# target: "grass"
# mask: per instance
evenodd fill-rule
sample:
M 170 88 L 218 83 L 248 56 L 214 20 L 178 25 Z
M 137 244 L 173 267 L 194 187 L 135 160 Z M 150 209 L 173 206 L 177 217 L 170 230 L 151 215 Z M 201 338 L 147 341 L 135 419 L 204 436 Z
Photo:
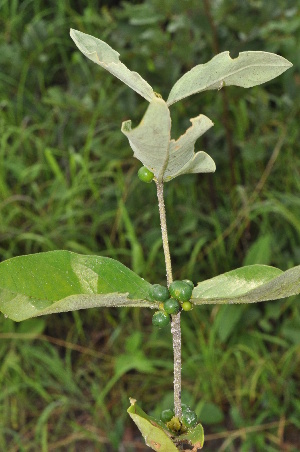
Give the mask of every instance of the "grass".
M 122 121 L 131 118 L 136 125 L 147 107 L 145 102 L 115 79 L 79 55 L 68 35 L 70 26 L 101 37 L 118 50 L 126 64 L 143 75 L 164 97 L 179 75 L 197 63 L 208 61 L 216 48 L 235 52 L 248 49 L 278 52 L 294 63 L 294 68 L 273 82 L 250 90 L 227 88 L 227 99 L 217 92 L 208 92 L 172 106 L 172 121 L 177 135 L 190 125 L 186 119 L 204 112 L 216 125 L 199 143 L 216 161 L 217 173 L 211 176 L 184 176 L 165 186 L 169 235 L 175 278 L 189 278 L 198 281 L 246 264 L 259 262 L 286 269 L 299 263 L 299 126 L 299 92 L 297 46 L 300 30 L 299 8 L 279 0 L 276 8 L 254 4 L 241 7 L 238 1 L 223 2 L 219 8 L 213 1 L 211 15 L 195 0 L 187 8 L 184 2 L 161 2 L 153 0 L 135 6 L 129 1 L 117 10 L 90 0 L 83 6 L 71 1 L 62 2 L 53 7 L 43 0 L 22 2 L 5 0 L 1 3 L 0 146 L 0 254 L 2 260 L 18 255 L 58 249 L 108 256 L 117 259 L 150 281 L 164 283 L 165 274 L 156 198 L 155 187 L 141 184 L 136 175 L 139 166 L 119 129 Z M 127 450 L 146 450 L 126 413 L 129 395 L 135 397 L 147 412 L 157 415 L 172 404 L 172 356 L 171 337 L 168 331 L 153 331 L 150 311 L 129 309 L 115 310 L 102 309 L 62 314 L 16 324 L 4 318 L 0 318 L 0 450 L 37 451 L 117 450 L 122 443 Z M 183 400 L 195 407 L 206 433 L 206 450 L 235 451 L 295 451 L 299 449 L 299 423 L 300 317 L 297 296 L 287 300 L 247 306 L 201 307 L 183 316 Z M 223 112 L 227 102 L 228 116 Z

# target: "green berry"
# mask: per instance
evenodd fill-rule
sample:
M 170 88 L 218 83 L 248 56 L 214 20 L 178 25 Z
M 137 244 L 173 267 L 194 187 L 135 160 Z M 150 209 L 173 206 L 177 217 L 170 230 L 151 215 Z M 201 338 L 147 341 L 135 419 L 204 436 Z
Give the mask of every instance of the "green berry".
M 179 312 L 180 308 L 180 303 L 176 300 L 173 298 L 168 298 L 164 303 L 164 311 L 168 313 L 169 314 L 176 314 Z
M 175 414 L 174 415 L 174 410 L 170 409 L 166 409 L 161 412 L 160 419 L 165 423 L 171 421 Z
M 198 419 L 197 420 L 197 415 L 193 410 L 189 409 L 185 409 L 182 413 L 182 423 L 188 428 L 194 427 L 197 423 Z
M 170 316 L 166 313 L 162 311 L 158 311 L 156 312 L 155 312 L 152 318 L 152 324 L 157 327 L 161 328 L 168 325 L 170 322 Z
M 191 302 L 189 301 L 185 301 L 187 302 L 183 302 L 181 306 L 183 311 L 188 311 L 192 310 L 193 306 Z
M 192 293 L 193 290 L 191 286 L 187 283 L 183 281 L 175 281 L 170 284 L 169 291 L 172 297 L 180 301 L 185 302 L 189 300 L 190 300 Z
M 140 180 L 147 183 L 151 183 L 154 177 L 154 174 L 144 166 L 138 170 L 138 176 Z
M 168 287 L 163 286 L 159 284 L 153 284 L 150 290 L 150 295 L 154 300 L 163 302 L 167 300 L 170 296 L 169 292 L 167 288 Z
M 190 280 L 186 279 L 182 281 L 185 282 L 191 286 L 193 290 L 194 286 L 194 283 Z

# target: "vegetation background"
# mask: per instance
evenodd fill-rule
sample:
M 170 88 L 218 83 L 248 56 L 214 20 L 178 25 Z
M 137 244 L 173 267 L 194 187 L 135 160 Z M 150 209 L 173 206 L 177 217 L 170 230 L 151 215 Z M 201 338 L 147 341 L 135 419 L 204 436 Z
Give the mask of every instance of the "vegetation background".
M 249 90 L 232 87 L 193 96 L 171 107 L 175 138 L 188 127 L 190 118 L 203 112 L 216 124 L 197 144 L 213 157 L 217 166 L 216 174 L 183 176 L 165 185 L 168 226 L 175 278 L 188 278 L 196 282 L 243 265 L 257 263 L 273 265 L 285 270 L 300 263 L 299 136 L 300 84 L 300 4 L 292 0 L 250 0 L 246 2 L 235 0 L 151 0 L 127 2 L 88 1 L 1 0 L 0 9 L 0 260 L 23 254 L 61 249 L 116 258 L 152 283 L 165 283 L 165 272 L 155 188 L 139 182 L 136 174 L 140 164 L 133 157 L 126 138 L 120 132 L 121 121 L 131 118 L 136 126 L 147 107 L 147 102 L 123 84 L 80 54 L 69 36 L 69 28 L 75 28 L 103 39 L 120 52 L 123 63 L 139 73 L 165 98 L 175 81 L 194 65 L 207 62 L 216 53 L 229 49 L 233 57 L 243 50 L 260 50 L 278 53 L 292 62 L 294 67 L 275 80 Z M 147 451 L 126 412 L 129 396 L 135 397 L 147 412 L 158 416 L 160 410 L 172 405 L 172 348 L 170 331 L 152 329 L 150 310 L 124 308 L 82 311 L 35 319 L 18 324 L 2 317 L 0 323 L 0 450 L 16 451 Z M 300 451 L 300 319 L 299 296 L 288 299 L 247 306 L 201 307 L 183 315 L 183 401 L 195 408 L 206 431 L 205 451 Z

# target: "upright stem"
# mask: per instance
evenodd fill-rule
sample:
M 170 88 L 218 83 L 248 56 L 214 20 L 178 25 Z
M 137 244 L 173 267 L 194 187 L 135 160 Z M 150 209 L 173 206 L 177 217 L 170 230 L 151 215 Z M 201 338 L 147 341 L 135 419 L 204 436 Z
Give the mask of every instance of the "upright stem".
M 163 187 L 163 182 L 157 182 L 157 192 L 159 211 L 162 237 L 165 260 L 166 269 L 167 283 L 168 287 L 173 282 L 172 271 L 171 260 L 169 247 L 168 238 L 166 219 L 165 206 L 164 202 Z
M 182 413 L 181 404 L 181 337 L 180 312 L 176 315 L 172 315 L 171 331 L 173 339 L 174 367 L 174 402 L 175 416 L 181 418 Z M 167 282 L 168 287 L 173 282 L 171 260 L 168 239 L 167 229 L 165 208 L 163 192 L 163 182 L 156 182 L 157 188 L 157 193 L 161 227 L 163 246 L 165 259 Z

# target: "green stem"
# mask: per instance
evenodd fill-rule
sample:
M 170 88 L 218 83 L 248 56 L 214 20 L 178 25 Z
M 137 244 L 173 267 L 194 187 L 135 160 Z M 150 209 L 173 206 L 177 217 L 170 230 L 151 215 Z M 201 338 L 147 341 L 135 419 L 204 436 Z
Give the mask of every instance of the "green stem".
M 181 418 L 182 414 L 181 403 L 181 337 L 180 312 L 176 315 L 172 315 L 171 331 L 173 339 L 174 367 L 174 402 L 175 416 Z M 171 261 L 168 239 L 166 217 L 163 190 L 163 182 L 156 182 L 157 188 L 157 192 L 161 229 L 165 260 L 167 281 L 168 288 L 173 281 Z

